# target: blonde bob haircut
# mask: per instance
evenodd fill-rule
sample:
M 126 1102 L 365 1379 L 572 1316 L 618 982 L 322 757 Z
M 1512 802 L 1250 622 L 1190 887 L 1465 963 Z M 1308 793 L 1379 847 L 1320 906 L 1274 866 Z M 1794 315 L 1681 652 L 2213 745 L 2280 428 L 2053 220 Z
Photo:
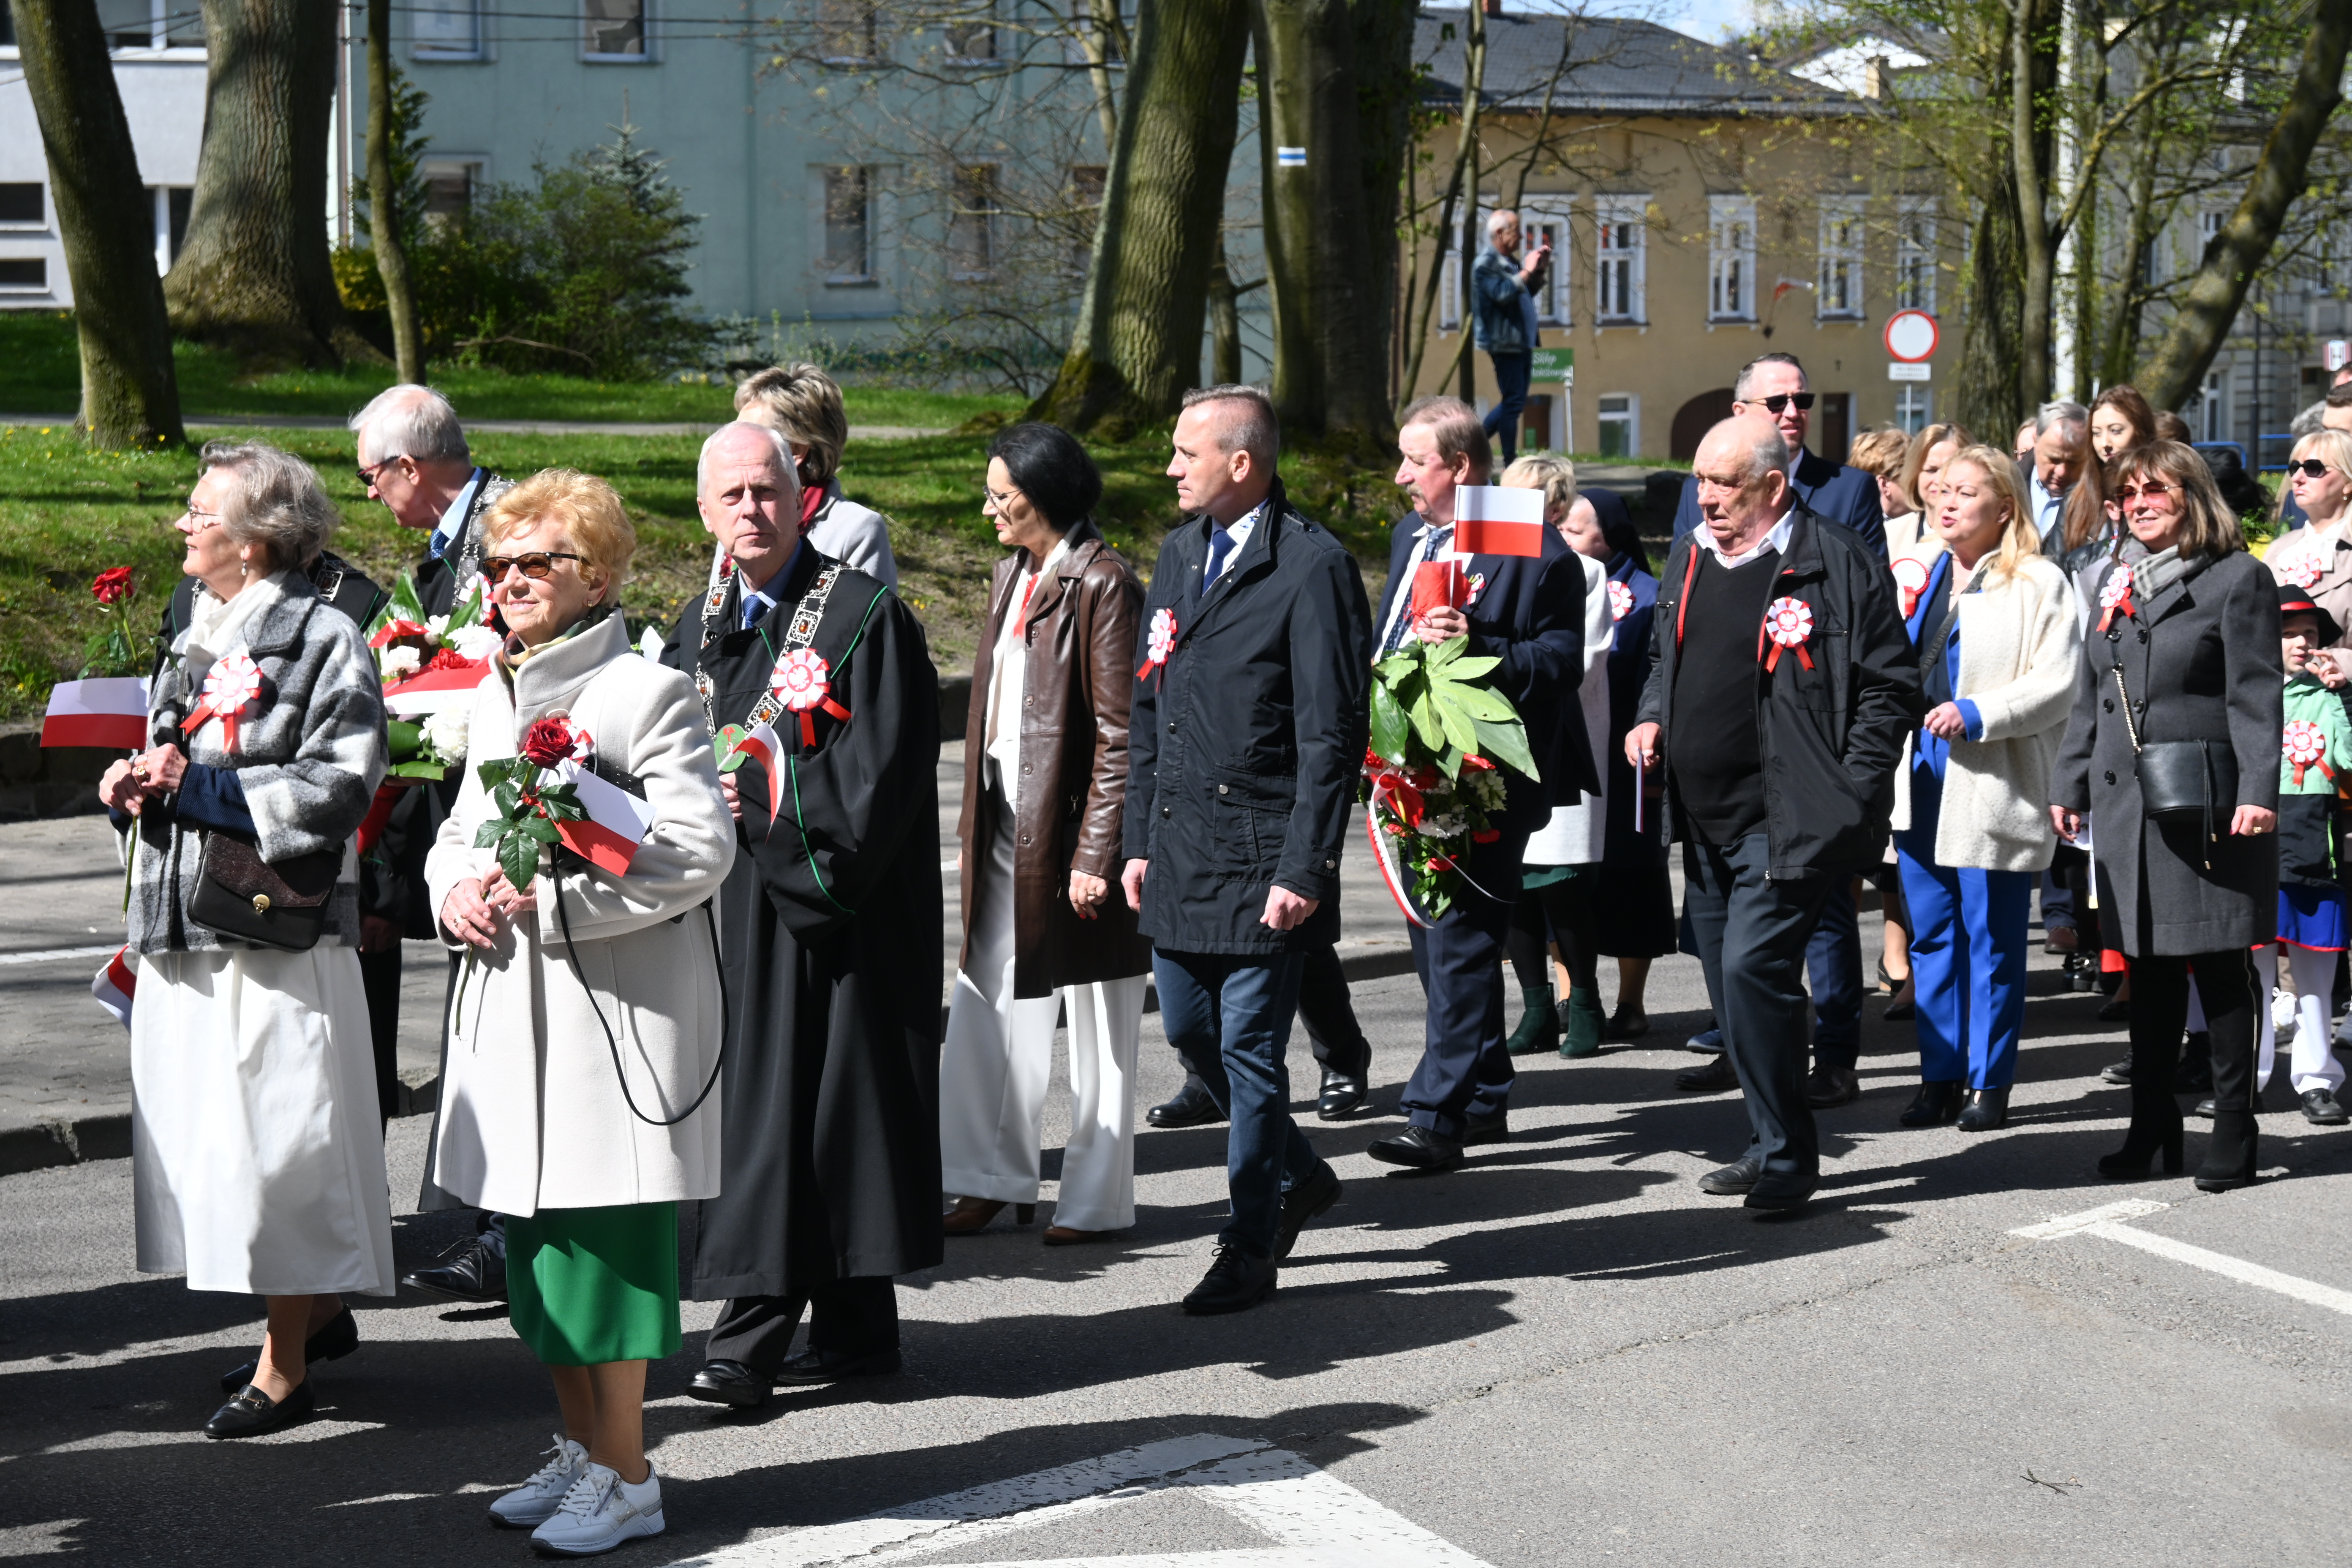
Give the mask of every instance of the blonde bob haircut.
M 1850 449 L 1849 465 L 1882 479 L 1897 479 L 1909 454 L 1910 437 L 1897 427 L 1888 426 L 1866 431 L 1853 439 Z
M 2111 476 L 2111 493 L 2126 484 L 2153 479 L 2169 485 L 2177 496 L 2181 530 L 2177 547 L 2182 559 L 2202 554 L 2217 559 L 2248 548 L 2237 518 L 2221 496 L 2203 455 L 2184 442 L 2158 440 L 2118 452 Z
M 615 602 L 635 549 L 636 538 L 620 498 L 607 482 L 571 468 L 549 468 L 518 483 L 493 502 L 485 523 L 486 553 L 499 553 L 498 547 L 508 539 L 532 531 L 544 521 L 555 521 L 570 549 L 585 558 L 579 563 L 584 575 L 601 575 L 604 581 L 596 601 L 603 605 Z
M 1519 457 L 1506 468 L 1498 482 L 1501 487 L 1535 489 L 1544 492 L 1547 521 L 1556 524 L 1563 521 L 1577 500 L 1578 492 L 1574 466 L 1566 457 L 1548 452 Z
M 2316 458 L 2340 474 L 2352 479 L 2352 434 L 2333 428 L 2325 428 L 2301 437 L 2292 448 L 2291 461 L 2300 461 L 2307 458 Z
M 1907 455 L 1901 468 L 1899 487 L 1915 511 L 1927 511 L 1926 500 L 1918 489 L 1919 478 L 1928 454 L 1937 446 L 1950 442 L 1958 452 L 1975 444 L 1963 427 L 1952 423 L 1928 424 L 1911 438 Z
M 2041 534 L 2026 504 L 2014 457 L 1988 445 L 1962 445 L 1943 470 L 1948 477 L 1954 467 L 1965 463 L 1981 471 L 1983 488 L 1994 493 L 2008 509 L 2008 517 L 1992 560 L 1993 575 L 2005 579 L 2013 575 L 2021 561 L 2040 554 Z

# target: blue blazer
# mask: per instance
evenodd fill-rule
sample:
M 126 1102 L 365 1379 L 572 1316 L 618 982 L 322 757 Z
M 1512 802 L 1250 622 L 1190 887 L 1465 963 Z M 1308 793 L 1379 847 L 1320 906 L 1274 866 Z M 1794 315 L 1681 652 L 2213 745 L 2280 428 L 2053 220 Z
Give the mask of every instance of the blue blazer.
M 1887 557 L 1883 512 L 1875 479 L 1864 470 L 1834 464 L 1807 449 L 1801 449 L 1791 479 L 1795 501 L 1824 520 L 1852 528 L 1882 561 Z M 1675 521 L 1674 538 L 1677 541 L 1701 523 L 1695 475 L 1685 480 Z
M 1466 612 L 1470 653 L 1501 659 L 1489 679 L 1514 705 L 1527 731 L 1530 753 L 1543 778 L 1538 782 L 1503 768 L 1508 797 L 1500 828 L 1527 834 L 1540 826 L 1555 805 L 1574 804 L 1587 793 L 1599 793 L 1580 700 L 1583 658 L 1584 574 L 1580 557 L 1568 548 L 1556 529 L 1545 527 L 1540 558 L 1475 554 L 1465 569 L 1480 584 Z M 1425 520 L 1410 511 L 1393 526 L 1389 579 L 1372 627 L 1376 658 L 1398 595 L 1411 595 L 1407 563 L 1420 544 Z

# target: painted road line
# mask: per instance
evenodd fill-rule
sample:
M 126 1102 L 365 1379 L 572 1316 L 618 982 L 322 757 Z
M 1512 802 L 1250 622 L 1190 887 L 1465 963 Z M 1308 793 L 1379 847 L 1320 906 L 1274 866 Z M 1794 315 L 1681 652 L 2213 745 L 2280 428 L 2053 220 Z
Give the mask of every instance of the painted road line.
M 68 948 L 31 952 L 0 953 L 0 965 L 30 964 L 111 954 L 122 947 L 121 942 L 101 945 Z
M 2352 1293 L 2156 1234 L 2132 1228 L 2122 1221 L 2158 1212 L 2168 1205 L 2144 1200 L 2129 1200 L 2039 1225 L 2012 1230 L 2010 1234 L 2032 1239 L 2052 1239 L 2082 1234 L 2113 1241 L 2312 1305 L 2352 1316 Z
M 1181 1478 L 1176 1483 L 1231 1513 L 1265 1535 L 1330 1568 L 1488 1568 L 1486 1563 L 1287 1451 L 1276 1449 L 1240 1456 Z
M 1252 1549 L 1039 1560 L 1032 1559 L 1010 1560 L 1001 1563 L 961 1564 L 950 1568 L 1328 1568 L 1327 1561 L 1305 1552 L 1286 1549 Z

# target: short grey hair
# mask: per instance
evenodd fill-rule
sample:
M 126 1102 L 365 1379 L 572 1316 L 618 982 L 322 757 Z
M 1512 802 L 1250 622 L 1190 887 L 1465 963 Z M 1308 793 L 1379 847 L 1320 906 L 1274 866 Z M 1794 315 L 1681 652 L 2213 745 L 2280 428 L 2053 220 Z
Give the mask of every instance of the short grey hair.
M 1744 484 L 1759 480 L 1769 470 L 1787 473 L 1790 467 L 1792 452 L 1775 423 L 1752 415 L 1722 420 L 1708 431 L 1708 439 L 1717 432 L 1731 427 L 1752 433 L 1748 447 L 1748 461 L 1743 477 Z
M 2087 429 L 2089 412 L 2083 405 L 2070 400 L 2059 400 L 2042 405 L 2037 410 L 2033 423 L 2037 438 L 2049 433 L 2052 428 L 2063 425 L 2083 431 Z
M 793 458 L 785 437 L 771 426 L 746 420 L 739 420 L 721 426 L 711 434 L 702 445 L 698 459 L 696 496 L 699 500 L 707 489 L 709 465 L 712 452 L 723 440 L 739 432 L 751 432 L 764 439 L 772 448 L 776 465 L 787 482 L 785 488 L 796 496 L 801 488 Z
M 212 441 L 201 448 L 201 472 L 223 471 L 235 479 L 223 501 L 219 524 L 236 543 L 265 547 L 272 572 L 306 566 L 322 552 L 341 516 L 314 469 L 298 458 L 267 443 Z
M 806 363 L 793 363 L 761 370 L 737 387 L 733 401 L 740 419 L 772 426 L 787 438 L 810 449 L 805 463 L 809 482 L 823 486 L 837 474 L 849 433 L 841 388 L 820 366 Z
M 1205 404 L 1222 403 L 1229 405 L 1215 433 L 1220 450 L 1228 455 L 1236 450 L 1248 451 L 1254 466 L 1272 471 L 1279 453 L 1279 424 L 1271 401 L 1265 390 L 1248 384 L 1224 384 L 1186 391 L 1181 403 L 1183 412 Z
M 1490 214 L 1486 222 L 1486 233 L 1491 237 L 1507 221 L 1516 225 L 1519 218 L 1514 209 L 1504 208 L 1496 210 Z
M 1794 354 L 1774 352 L 1758 356 L 1742 366 L 1736 378 L 1733 393 L 1734 402 L 1748 402 L 1756 372 L 1768 365 L 1787 365 L 1796 371 L 1803 386 L 1810 390 L 1810 378 L 1801 363 Z
M 372 460 L 378 463 L 404 456 L 415 462 L 458 462 L 470 460 L 468 444 L 453 405 L 441 392 L 416 384 L 401 384 L 380 393 L 347 423 Z
M 1449 464 L 1466 454 L 1474 469 L 1483 476 L 1492 469 L 1492 446 L 1484 424 L 1474 406 L 1455 396 L 1433 394 L 1415 400 L 1407 405 L 1399 419 L 1399 430 L 1417 426 L 1429 430 L 1440 455 Z

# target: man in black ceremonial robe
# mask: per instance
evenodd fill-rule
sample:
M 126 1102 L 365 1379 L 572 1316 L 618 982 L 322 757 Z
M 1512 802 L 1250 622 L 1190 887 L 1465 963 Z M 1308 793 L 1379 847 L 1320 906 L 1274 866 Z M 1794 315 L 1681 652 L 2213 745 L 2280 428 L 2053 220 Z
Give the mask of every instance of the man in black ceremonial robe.
M 787 706 L 769 720 L 788 762 L 772 822 L 769 770 L 755 760 L 723 776 L 739 822 L 740 854 L 719 898 L 728 1028 L 722 1081 L 723 1164 L 720 1196 L 700 1204 L 690 1295 L 725 1300 L 689 1392 L 714 1404 L 759 1405 L 777 1383 L 809 1384 L 898 1370 L 898 1330 L 891 1277 L 938 1264 L 942 1251 L 937 1092 L 943 969 L 936 771 L 939 748 L 937 678 L 919 622 L 881 582 L 825 558 L 803 541 L 797 483 L 788 448 L 767 428 L 739 423 L 719 429 L 703 448 L 698 505 L 721 552 L 708 595 L 688 603 L 662 658 L 697 680 L 714 728 L 752 728 L 783 660 L 823 659 L 825 694 L 803 713 Z M 807 1352 L 786 1359 L 803 1309 L 813 1309 Z

